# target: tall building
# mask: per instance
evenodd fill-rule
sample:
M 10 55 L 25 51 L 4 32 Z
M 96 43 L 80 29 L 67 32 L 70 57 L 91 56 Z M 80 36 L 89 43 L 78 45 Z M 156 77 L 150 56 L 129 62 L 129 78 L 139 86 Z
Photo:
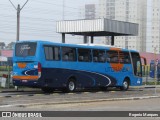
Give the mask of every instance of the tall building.
M 85 19 L 95 19 L 96 15 L 96 10 L 95 6 L 96 8 L 95 4 L 86 4 L 85 7 Z
M 147 7 L 147 52 L 158 53 L 160 53 L 160 0 L 148 0 Z
M 122 21 L 130 22 L 134 23 L 138 23 L 139 25 L 139 35 L 137 36 L 127 36 L 129 37 L 123 36 L 119 37 L 115 37 L 115 46 L 120 47 L 126 48 L 129 49 L 134 49 L 140 51 L 146 51 L 146 16 L 147 12 L 146 7 L 146 0 L 99 0 L 99 16 L 96 17 L 99 18 L 97 17 L 104 18 L 105 18 Z
M 98 17 L 96 16 L 100 16 L 99 15 L 98 5 L 94 4 L 85 4 L 85 6 L 81 6 L 80 9 L 80 19 L 95 19 Z M 95 38 L 97 37 L 94 38 L 94 43 L 97 44 L 109 44 L 107 43 L 106 43 L 106 39 L 105 39 L 102 37 Z M 90 38 L 91 37 L 87 37 L 88 41 Z
M 81 6 L 80 9 L 80 16 L 79 14 L 81 20 L 82 19 L 95 19 L 98 15 L 99 11 L 98 13 L 97 9 L 98 11 L 97 7 L 98 8 L 96 4 L 85 4 L 85 6 Z
M 102 18 L 115 19 L 115 6 L 116 8 L 115 4 L 115 0 L 99 0 L 99 9 L 98 7 L 99 11 L 99 17 Z

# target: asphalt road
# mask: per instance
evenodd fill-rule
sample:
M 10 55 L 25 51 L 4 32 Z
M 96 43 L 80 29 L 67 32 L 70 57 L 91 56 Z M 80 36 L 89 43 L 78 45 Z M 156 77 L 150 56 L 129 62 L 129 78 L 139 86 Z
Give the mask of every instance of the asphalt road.
M 54 92 L 56 93 L 50 94 L 45 94 L 39 90 L 28 90 L 16 92 L 17 91 L 5 91 L 0 93 L 0 111 L 160 111 L 160 88 L 157 88 L 156 93 L 154 88 L 132 88 L 128 91 L 120 91 L 117 89 L 108 89 L 110 90 L 104 92 L 99 90 L 92 90 L 94 91 L 87 90 L 83 91 L 79 91 L 75 93 L 62 93 L 59 91 Z M 67 120 L 74 119 L 79 120 L 79 119 L 83 120 L 84 119 L 88 120 L 92 119 L 93 120 L 101 119 L 107 120 L 105 119 L 112 120 L 126 120 L 130 119 L 133 120 L 137 120 L 137 118 L 104 118 L 103 117 L 99 118 L 68 118 L 70 117 L 65 118 L 61 118 L 57 117 L 59 118 L 49 118 L 52 119 L 56 119 L 60 120 L 63 119 Z M 138 118 L 138 120 L 159 120 L 160 118 Z M 34 118 L 28 118 L 32 120 L 36 120 Z M 44 119 L 46 118 L 41 118 Z
M 131 88 L 127 91 L 121 91 L 118 89 L 110 89 L 106 91 L 94 90 L 92 91 L 88 90 L 82 91 L 78 91 L 75 93 L 63 93 L 59 91 L 57 91 L 51 94 L 44 94 L 41 90 L 35 89 L 20 91 L 18 91 L 18 92 L 14 90 L 10 91 L 4 91 L 0 93 L 0 109 L 4 107 L 8 108 L 11 107 L 22 107 L 46 105 L 58 104 L 81 103 L 85 103 L 106 101 L 129 100 L 134 100 L 151 97 L 153 98 L 156 97 L 156 98 L 160 96 L 160 88 L 157 88 L 156 91 L 156 95 L 155 93 L 155 89 L 153 88 Z
M 21 108 L 12 107 L 12 109 L 10 108 L 11 111 L 15 110 L 22 111 L 20 110 L 31 111 L 35 111 L 39 110 L 44 111 L 81 111 L 160 111 L 159 103 L 160 99 L 160 98 L 154 98 L 150 99 L 134 100 L 132 100 L 126 101 L 128 100 L 122 101 L 106 101 L 102 102 L 86 103 L 64 104 L 66 105 L 60 104 L 45 106 L 36 106 Z M 63 118 L 61 117 L 58 117 L 54 118 L 27 118 L 30 120 L 47 120 L 51 119 L 58 120 L 79 120 L 116 120 L 159 120 L 160 118 L 150 118 L 152 117 L 147 118 L 145 117 L 141 118 L 125 117 L 126 118 L 118 117 L 109 117 L 111 118 L 105 117 L 88 117 L 84 118 L 80 117 L 79 118 L 67 117 Z M 14 120 L 19 120 L 16 118 L 11 118 Z M 24 117 L 23 119 L 25 119 Z

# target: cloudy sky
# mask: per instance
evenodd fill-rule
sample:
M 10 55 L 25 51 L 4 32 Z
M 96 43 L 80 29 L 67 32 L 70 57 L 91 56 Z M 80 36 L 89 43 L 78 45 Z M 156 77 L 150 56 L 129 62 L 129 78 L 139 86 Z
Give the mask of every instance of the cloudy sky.
M 56 42 L 61 42 L 61 36 L 57 33 L 56 32 L 56 21 L 62 20 L 63 12 L 63 0 L 29 0 L 29 1 L 26 5 L 21 12 L 20 39 L 21 40 L 34 40 L 38 39 L 43 40 L 48 40 Z M 0 21 L 0 42 L 4 42 L 7 44 L 11 42 L 15 42 L 16 40 L 16 11 L 10 3 L 9 0 L 0 0 L 0 16 L 1 14 Z M 85 5 L 83 4 L 90 3 L 97 3 L 98 0 L 64 0 L 65 2 L 65 20 L 71 19 L 71 20 L 75 19 L 79 19 L 80 6 L 81 7 Z M 11 0 L 17 8 L 18 3 L 22 6 L 24 4 L 26 0 Z M 70 36 L 67 36 L 68 42 L 70 38 L 72 42 L 74 38 Z

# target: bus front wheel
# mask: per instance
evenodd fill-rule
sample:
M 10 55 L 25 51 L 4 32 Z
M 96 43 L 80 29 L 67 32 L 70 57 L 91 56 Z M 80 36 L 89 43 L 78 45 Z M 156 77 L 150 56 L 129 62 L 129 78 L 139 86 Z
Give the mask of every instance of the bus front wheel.
M 69 79 L 68 83 L 67 84 L 67 92 L 74 92 L 76 89 L 76 81 L 73 79 Z
M 123 84 L 120 88 L 120 90 L 125 91 L 127 91 L 129 88 L 129 80 L 125 79 L 123 82 Z

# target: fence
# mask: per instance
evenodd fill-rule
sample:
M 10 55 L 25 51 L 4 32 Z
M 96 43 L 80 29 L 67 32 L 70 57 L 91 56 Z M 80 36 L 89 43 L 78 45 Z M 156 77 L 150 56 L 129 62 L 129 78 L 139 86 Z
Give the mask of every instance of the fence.
M 0 66 L 0 87 L 5 88 L 10 88 L 12 85 L 13 87 L 12 82 L 11 76 L 12 66 Z
M 160 76 L 157 76 L 157 70 L 155 73 L 155 78 L 151 78 L 150 75 L 150 65 L 143 65 L 142 68 L 143 84 L 148 85 L 156 85 L 154 84 L 159 85 L 160 85 L 160 77 L 159 79 Z

